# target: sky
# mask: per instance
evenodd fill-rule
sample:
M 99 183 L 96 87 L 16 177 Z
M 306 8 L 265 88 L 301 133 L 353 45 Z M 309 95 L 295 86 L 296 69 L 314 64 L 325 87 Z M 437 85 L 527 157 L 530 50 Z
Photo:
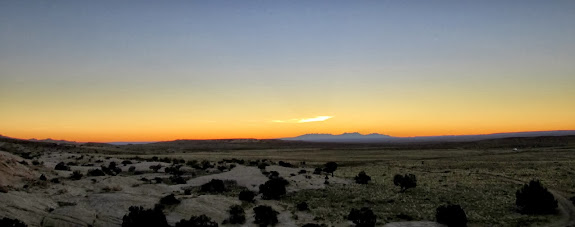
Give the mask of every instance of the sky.
M 0 4 L 0 135 L 20 138 L 48 138 L 81 141 L 156 141 L 180 139 L 252 138 L 279 138 L 311 133 L 340 134 L 346 132 L 377 133 L 398 136 L 458 135 L 507 132 L 575 129 L 575 1 L 383 1 L 106 1 L 49 1 L 3 0 Z

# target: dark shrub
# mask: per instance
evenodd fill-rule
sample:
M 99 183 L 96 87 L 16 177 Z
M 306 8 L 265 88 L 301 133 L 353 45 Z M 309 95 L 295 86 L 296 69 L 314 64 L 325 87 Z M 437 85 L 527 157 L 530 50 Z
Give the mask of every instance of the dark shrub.
M 128 172 L 135 172 L 136 168 L 135 166 L 130 166 L 128 170 Z
M 313 174 L 320 175 L 322 173 L 322 169 L 320 168 L 315 168 L 314 172 L 313 173 Z
M 55 170 L 64 170 L 69 171 L 70 169 L 70 167 L 66 166 L 67 165 L 63 162 L 58 163 L 55 167 Z
M 275 178 L 277 179 L 272 179 L 268 180 L 265 184 L 259 186 L 259 192 L 263 194 L 262 198 L 267 200 L 270 199 L 274 199 L 278 200 L 281 196 L 286 194 L 286 185 L 288 185 L 288 183 L 285 179 L 281 178 Z
M 219 224 L 211 220 L 211 218 L 207 217 L 208 216 L 201 214 L 203 215 L 197 216 L 191 216 L 189 220 L 182 219 L 182 220 L 176 223 L 175 227 L 217 227 L 218 225 Z
M 575 196 L 574 196 L 570 198 L 570 200 L 575 206 Z
M 321 227 L 321 225 L 313 223 L 308 223 L 302 226 L 303 227 Z
M 23 161 L 17 162 L 23 165 L 27 165 L 25 166 L 29 165 L 28 162 L 25 161 L 25 160 L 21 160 Z
M 406 174 L 403 176 L 399 174 L 396 174 L 394 177 L 393 181 L 396 186 L 400 186 L 402 192 L 406 191 L 407 189 L 416 187 L 417 183 L 415 175 L 411 174 Z
M 521 213 L 530 214 L 547 214 L 555 212 L 558 205 L 553 195 L 537 180 L 531 180 L 529 184 L 525 184 L 522 188 L 516 191 L 516 204 L 519 209 Z
M 300 211 L 310 210 L 309 209 L 308 205 L 305 201 L 297 204 L 297 209 Z
M 186 163 L 186 165 L 191 167 L 199 165 L 197 164 L 199 163 L 195 160 L 188 160 Z
M 218 166 L 217 168 L 220 172 L 224 172 L 225 169 L 226 171 L 227 167 L 223 165 Z
M 43 174 L 42 174 L 39 179 L 42 181 L 47 181 L 47 179 L 45 175 Z
M 270 179 L 274 179 L 279 178 L 279 173 L 276 171 L 270 171 L 268 177 Z
M 123 217 L 122 227 L 135 227 L 148 226 L 167 227 L 169 226 L 166 220 L 166 218 L 162 211 L 158 208 L 152 209 L 144 209 L 140 207 L 133 206 L 129 208 L 129 213 Z
M 247 190 L 246 190 L 239 192 L 239 200 L 243 201 L 252 202 L 254 201 L 255 193 L 251 191 Z
M 270 166 L 266 163 L 259 163 L 258 166 L 259 169 L 264 170 L 265 170 L 267 166 Z
M 179 165 L 178 165 L 171 167 L 167 167 L 165 168 L 165 172 L 169 174 L 173 174 L 175 176 L 179 176 L 183 175 L 183 171 L 182 171 L 179 169 L 183 166 Z
M 362 171 L 354 178 L 356 183 L 361 184 L 368 184 L 369 181 L 371 181 L 371 177 L 366 174 L 365 171 Z
M 209 168 L 213 168 L 215 166 L 213 165 L 209 162 L 210 161 L 204 160 L 201 163 L 201 167 L 202 165 L 201 169 L 205 170 Z
M 89 170 L 87 174 L 87 176 L 105 176 L 105 175 L 104 171 L 103 171 L 99 169 L 91 169 L 93 170 Z
M 204 192 L 213 192 L 218 193 L 226 191 L 226 188 L 223 181 L 218 179 L 212 179 L 211 181 L 201 186 L 201 191 Z
M 232 205 L 229 210 L 230 217 L 226 220 L 231 224 L 244 224 L 246 219 L 244 209 L 239 205 Z
M 118 173 L 122 172 L 121 168 L 117 167 L 117 164 L 114 162 L 110 162 L 108 166 L 108 169 L 112 171 L 116 174 L 120 174 Z M 115 174 L 111 174 L 109 175 L 113 175 Z
M 300 169 L 302 170 L 299 170 L 298 174 L 305 174 L 308 172 L 304 169 Z
M 79 164 L 75 162 L 68 162 L 67 165 L 70 166 L 76 166 Z
M 120 163 L 123 164 L 125 166 L 130 164 L 134 164 L 132 162 L 128 160 L 125 160 Z
M 50 180 L 50 182 L 55 183 L 60 183 L 60 182 L 59 178 L 54 178 Z
M 170 180 L 172 184 L 185 184 L 187 183 L 185 179 L 180 176 L 172 176 L 168 178 L 170 179 L 168 180 Z
M 33 160 L 32 163 L 34 165 L 40 165 L 41 163 L 37 160 Z
M 328 173 L 331 173 L 333 177 L 333 172 L 336 171 L 337 167 L 338 167 L 337 163 L 333 162 L 328 162 L 324 165 L 324 169 L 323 170 Z
M 158 170 L 162 168 L 161 164 L 157 164 L 159 165 L 153 165 L 149 167 L 149 168 L 155 172 L 156 172 L 160 171 Z
M 72 176 L 71 174 L 70 179 L 75 180 L 80 180 L 83 176 L 83 174 L 79 171 L 73 171 Z
M 14 219 L 6 218 L 7 217 L 0 219 L 0 226 L 5 227 L 27 227 L 27 225 L 19 220 L 18 219 Z
M 174 195 L 175 194 L 170 194 L 160 199 L 160 204 L 165 205 L 172 205 L 179 204 L 180 202 L 180 200 L 176 199 Z
M 274 225 L 278 223 L 277 214 L 280 214 L 276 211 L 274 210 L 269 206 L 261 205 L 254 208 L 253 208 L 255 220 L 254 222 L 255 224 L 259 224 L 261 226 Z
M 191 195 L 192 194 L 192 190 L 190 189 L 185 189 L 184 192 L 185 195 Z
M 292 164 L 287 162 L 279 161 L 278 164 L 283 167 L 292 168 L 293 166 Z
M 436 209 L 436 221 L 439 223 L 447 225 L 449 227 L 463 227 L 467 226 L 467 218 L 465 213 L 463 209 L 458 205 L 442 205 Z
M 359 227 L 370 227 L 375 226 L 377 218 L 375 214 L 374 214 L 372 210 L 366 207 L 362 207 L 364 208 L 358 209 L 352 208 L 347 218 L 347 219 L 351 221 Z

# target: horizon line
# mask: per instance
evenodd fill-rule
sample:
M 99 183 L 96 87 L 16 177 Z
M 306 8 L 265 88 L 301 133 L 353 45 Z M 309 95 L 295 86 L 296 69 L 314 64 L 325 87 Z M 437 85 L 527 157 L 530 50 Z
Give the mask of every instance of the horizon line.
M 78 141 L 62 139 L 47 138 L 43 139 L 30 138 L 28 139 L 11 137 L 0 133 L 0 137 L 22 140 L 29 140 L 27 141 L 35 140 L 39 141 L 48 140 L 69 142 L 80 143 L 104 143 L 108 144 L 119 143 L 149 143 L 166 142 L 182 140 L 206 141 L 211 140 L 279 140 L 284 139 L 293 138 L 305 135 L 317 135 L 321 134 L 334 136 L 346 134 L 353 134 L 357 133 L 363 136 L 367 135 L 374 134 L 389 136 L 395 138 L 405 138 L 428 137 L 458 136 L 475 136 L 488 135 L 501 134 L 524 133 L 547 132 L 560 132 L 575 131 L 575 129 L 568 130 L 546 130 L 524 131 L 499 132 L 479 134 L 454 134 L 432 135 L 403 136 L 395 136 L 386 134 L 376 133 L 368 133 L 364 134 L 357 132 L 345 132 L 340 134 L 324 133 L 307 133 L 289 137 L 271 138 L 261 138 L 239 137 L 220 138 L 198 139 L 188 138 L 190 139 L 183 139 L 181 138 L 169 140 L 147 141 L 131 141 L 127 140 L 123 141 Z

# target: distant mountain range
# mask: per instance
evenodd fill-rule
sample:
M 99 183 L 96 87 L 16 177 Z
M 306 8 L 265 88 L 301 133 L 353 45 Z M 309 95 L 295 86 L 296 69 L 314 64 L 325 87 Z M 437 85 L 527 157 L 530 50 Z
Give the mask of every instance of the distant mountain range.
M 566 130 L 562 131 L 545 131 L 523 132 L 502 133 L 475 135 L 457 135 L 435 136 L 405 137 L 393 137 L 388 135 L 378 134 L 376 133 L 364 135 L 356 132 L 354 133 L 346 133 L 338 135 L 328 134 L 307 134 L 290 138 L 281 138 L 281 140 L 294 141 L 317 142 L 330 142 L 353 143 L 397 143 L 420 142 L 464 142 L 494 139 L 517 137 L 529 137 L 552 136 L 562 136 L 575 135 L 575 130 Z

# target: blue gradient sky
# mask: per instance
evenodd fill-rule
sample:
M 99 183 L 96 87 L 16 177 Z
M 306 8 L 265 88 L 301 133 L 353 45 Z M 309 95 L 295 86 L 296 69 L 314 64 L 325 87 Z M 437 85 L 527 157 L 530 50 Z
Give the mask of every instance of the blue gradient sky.
M 158 140 L 162 139 L 244 137 L 273 138 L 307 133 L 376 132 L 401 136 L 456 134 L 565 129 L 575 129 L 575 1 L 231 1 L 36 1 L 8 1 L 0 1 L 0 133 L 18 137 L 51 137 L 80 140 Z M 329 120 L 303 124 L 280 124 L 276 122 L 330 115 Z

